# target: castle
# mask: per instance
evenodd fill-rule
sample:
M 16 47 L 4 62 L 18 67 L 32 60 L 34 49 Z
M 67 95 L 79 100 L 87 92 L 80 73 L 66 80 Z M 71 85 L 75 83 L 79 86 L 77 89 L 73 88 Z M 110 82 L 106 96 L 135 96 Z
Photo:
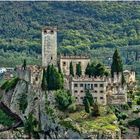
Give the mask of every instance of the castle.
M 124 71 L 124 75 L 127 83 L 122 85 L 121 80 L 122 82 L 122 74 L 120 73 L 118 74 L 114 73 L 114 78 L 108 76 L 98 77 L 90 77 L 90 78 L 85 75 L 85 70 L 87 66 L 90 62 L 90 58 L 87 56 L 63 56 L 61 55 L 58 60 L 57 55 L 57 28 L 47 27 L 46 27 L 42 29 L 42 67 L 36 66 L 29 66 L 25 69 L 21 68 L 23 67 L 18 67 L 17 70 L 18 76 L 28 82 L 34 89 L 38 89 L 41 88 L 42 77 L 43 71 L 42 73 L 44 66 L 46 69 L 48 65 L 52 64 L 57 67 L 57 61 L 58 61 L 62 72 L 63 72 L 65 80 L 65 87 L 66 89 L 71 91 L 71 93 L 76 99 L 76 103 L 82 105 L 83 103 L 83 99 L 87 90 L 89 90 L 93 97 L 98 103 L 103 105 L 110 104 L 125 104 L 127 101 L 127 93 L 129 89 L 129 87 L 134 88 L 135 88 L 135 72 L 126 70 Z M 76 68 L 76 64 L 80 63 L 81 65 L 82 74 L 80 78 L 76 76 L 72 77 L 71 78 L 69 68 L 71 62 L 73 65 L 74 73 L 75 75 Z

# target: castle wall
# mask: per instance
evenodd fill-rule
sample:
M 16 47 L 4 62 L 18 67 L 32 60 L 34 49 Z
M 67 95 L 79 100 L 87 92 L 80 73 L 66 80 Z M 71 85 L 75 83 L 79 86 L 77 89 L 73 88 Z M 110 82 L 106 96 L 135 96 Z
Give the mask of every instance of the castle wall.
M 69 71 L 70 65 L 71 61 L 72 62 L 74 71 L 74 74 L 76 74 L 76 64 L 80 63 L 81 65 L 82 75 L 86 74 L 85 73 L 85 70 L 87 66 L 90 61 L 89 57 L 77 56 L 61 56 L 60 59 L 60 67 L 62 71 L 65 75 L 69 75 L 70 73 L 70 69 Z
M 135 72 L 134 71 L 130 71 L 126 70 L 122 73 L 124 73 L 124 76 L 127 83 L 132 83 L 136 82 L 135 76 Z
M 17 75 L 20 79 L 24 80 L 29 83 L 30 86 L 29 87 L 31 86 L 34 90 L 39 89 L 41 89 L 42 78 L 43 74 L 43 69 L 41 67 L 34 65 L 30 65 L 27 67 L 26 68 L 24 71 L 23 67 L 18 67 L 16 71 L 17 71 Z

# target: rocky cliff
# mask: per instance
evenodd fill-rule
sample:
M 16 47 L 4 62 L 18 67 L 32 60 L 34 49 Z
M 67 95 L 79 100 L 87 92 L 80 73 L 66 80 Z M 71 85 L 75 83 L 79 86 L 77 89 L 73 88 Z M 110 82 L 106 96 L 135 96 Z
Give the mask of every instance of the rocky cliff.
M 53 91 L 49 92 L 48 91 L 44 92 L 39 89 L 34 89 L 30 84 L 23 80 L 18 79 L 16 82 L 15 86 L 10 86 L 12 87 L 7 89 L 5 85 L 2 89 L 0 93 L 2 97 L 1 102 L 5 104 L 11 111 L 12 112 L 18 115 L 21 120 L 23 121 L 23 125 L 13 131 L 11 130 L 5 132 L 1 132 L 0 134 L 0 138 L 47 138 L 51 139 L 58 138 L 64 139 L 62 138 L 70 138 L 74 139 L 83 138 L 112 138 L 121 137 L 116 135 L 115 133 L 110 135 L 103 133 L 90 134 L 87 132 L 83 133 L 75 131 L 70 128 L 66 128 L 65 126 L 60 125 L 59 120 L 60 120 L 56 110 L 55 109 L 55 102 L 53 94 Z M 28 119 L 30 114 L 32 114 L 36 120 L 37 124 L 34 130 L 37 132 L 37 135 L 32 135 L 29 137 L 24 131 L 24 127 L 26 126 L 27 122 L 27 117 Z M 32 126 L 33 128 L 33 123 Z

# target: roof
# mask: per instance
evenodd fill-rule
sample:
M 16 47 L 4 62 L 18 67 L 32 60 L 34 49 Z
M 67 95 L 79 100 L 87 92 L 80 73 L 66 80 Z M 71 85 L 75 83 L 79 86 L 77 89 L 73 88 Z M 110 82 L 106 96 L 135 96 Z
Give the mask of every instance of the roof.
M 61 59 L 90 59 L 89 56 L 65 56 L 61 55 L 60 58 Z

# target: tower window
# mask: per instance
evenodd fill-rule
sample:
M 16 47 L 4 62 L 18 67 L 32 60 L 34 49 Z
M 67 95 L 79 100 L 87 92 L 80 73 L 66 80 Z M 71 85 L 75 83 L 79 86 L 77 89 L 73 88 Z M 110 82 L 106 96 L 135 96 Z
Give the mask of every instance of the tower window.
M 80 87 L 83 87 L 83 84 L 80 84 Z
M 36 77 L 35 80 L 38 81 L 38 77 Z
M 54 33 L 53 29 L 52 31 L 51 29 L 51 33 Z
M 74 87 L 78 87 L 78 84 L 74 84 Z
M 44 30 L 44 33 L 47 33 L 47 30 Z
M 98 85 L 96 84 L 93 85 L 96 87 L 98 87 Z
M 51 61 L 53 59 L 52 55 L 51 57 Z
M 103 87 L 105 85 L 101 84 L 100 83 L 100 87 Z
M 67 65 L 66 64 L 66 62 L 63 62 L 63 66 Z

